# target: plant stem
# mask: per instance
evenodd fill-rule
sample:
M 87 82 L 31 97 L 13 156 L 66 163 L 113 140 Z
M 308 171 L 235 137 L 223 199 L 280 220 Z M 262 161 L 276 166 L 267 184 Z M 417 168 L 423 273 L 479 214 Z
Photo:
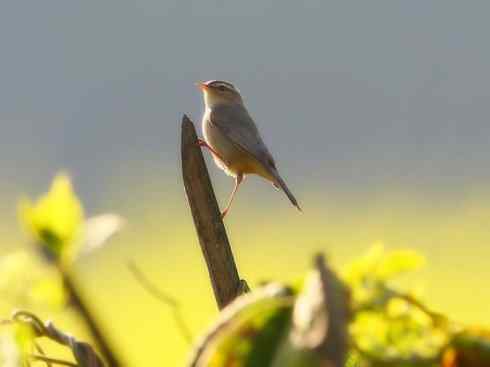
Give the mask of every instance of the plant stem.
M 71 303 L 85 323 L 90 332 L 92 337 L 109 366 L 113 367 L 122 366 L 121 360 L 115 354 L 98 324 L 94 316 L 81 296 L 79 291 L 68 272 L 60 266 L 59 268 L 62 276 L 63 282 Z

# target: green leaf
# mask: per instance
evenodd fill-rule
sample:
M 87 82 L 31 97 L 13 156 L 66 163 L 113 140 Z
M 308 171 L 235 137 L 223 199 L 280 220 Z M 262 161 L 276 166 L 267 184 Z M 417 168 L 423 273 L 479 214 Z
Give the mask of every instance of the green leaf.
M 382 258 L 384 254 L 384 247 L 380 244 L 376 244 L 369 249 L 364 256 L 360 257 L 349 264 L 344 268 L 343 273 L 343 277 L 348 284 L 352 285 L 356 285 L 363 282 L 367 278 L 371 278 L 378 265 Z
M 16 323 L 14 326 L 14 336 L 18 349 L 20 353 L 24 359 L 34 350 L 34 340 L 35 336 L 31 327 L 28 326 L 28 325 Z
M 276 284 L 270 284 L 263 287 L 242 295 L 223 310 L 218 320 L 209 332 L 204 337 L 196 349 L 189 366 L 194 367 L 256 367 L 269 365 L 281 340 L 281 337 L 285 332 L 289 324 L 292 306 L 292 298 L 289 288 Z
M 8 334 L 4 332 L 0 336 L 0 366 L 7 367 L 22 367 L 22 360 L 21 353 L 12 335 Z
M 376 277 L 381 280 L 388 280 L 402 273 L 418 269 L 425 264 L 425 259 L 423 256 L 412 250 L 398 250 L 387 253 L 381 258 L 376 270 Z
M 46 265 L 36 254 L 23 250 L 19 250 L 0 257 L 0 293 L 4 296 L 0 298 L 0 302 L 5 303 L 9 306 L 22 307 L 26 306 L 31 307 L 47 307 L 50 309 L 58 309 L 65 305 L 66 301 L 66 296 L 63 287 L 62 281 L 57 271 L 51 267 Z
M 46 252 L 57 261 L 63 260 L 70 255 L 70 248 L 79 236 L 84 215 L 82 205 L 73 190 L 71 182 L 68 176 L 64 174 L 59 174 L 53 181 L 50 190 L 42 196 L 34 203 L 27 199 L 21 199 L 18 212 L 21 222 L 33 236 Z
M 415 251 L 406 249 L 386 252 L 382 244 L 376 244 L 370 248 L 365 255 L 347 265 L 343 272 L 343 277 L 349 284 L 354 286 L 360 283 L 364 283 L 367 281 L 384 281 L 389 280 L 400 274 L 420 268 L 425 262 L 425 258 Z
M 391 295 L 386 293 L 388 283 L 397 276 L 405 272 L 417 269 L 424 264 L 425 259 L 415 251 L 409 250 L 399 250 L 386 252 L 381 244 L 372 247 L 365 255 L 346 266 L 343 272 L 343 279 L 350 285 L 351 289 L 352 301 L 354 305 L 354 309 L 361 308 L 383 308 Z
M 375 311 L 366 311 L 358 313 L 350 327 L 351 336 L 357 346 L 373 360 L 415 360 L 432 362 L 439 354 L 448 341 L 449 336 L 447 330 L 441 329 L 434 326 L 427 315 L 412 307 L 407 306 L 406 311 L 400 314 L 398 310 L 394 313 Z
M 14 323 L 10 323 L 1 326 L 5 327 L 0 335 L 0 366 L 5 367 L 23 367 L 26 360 L 33 349 L 34 335 L 31 328 L 26 325 Z

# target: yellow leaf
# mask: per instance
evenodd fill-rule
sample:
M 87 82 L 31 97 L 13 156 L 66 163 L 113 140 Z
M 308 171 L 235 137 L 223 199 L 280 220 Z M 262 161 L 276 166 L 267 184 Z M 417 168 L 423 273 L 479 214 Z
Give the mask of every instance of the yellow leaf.
M 402 273 L 409 271 L 415 270 L 419 268 L 425 264 L 425 258 L 421 255 L 415 251 L 406 249 L 407 250 L 400 250 L 394 251 L 387 253 L 384 257 L 379 263 L 376 274 L 379 279 L 387 280 Z
M 64 174 L 59 174 L 53 181 L 49 192 L 40 197 L 36 203 L 32 203 L 29 199 L 21 199 L 19 206 L 19 216 L 22 223 L 33 236 L 48 252 L 51 255 L 58 259 L 65 256 L 69 250 L 70 245 L 72 245 L 79 235 L 83 221 L 83 209 L 79 200 L 75 194 L 69 177 Z

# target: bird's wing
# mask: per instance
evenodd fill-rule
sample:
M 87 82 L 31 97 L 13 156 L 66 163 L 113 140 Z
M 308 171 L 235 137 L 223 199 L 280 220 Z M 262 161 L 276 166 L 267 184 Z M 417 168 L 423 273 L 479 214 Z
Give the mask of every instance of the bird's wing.
M 243 105 L 233 106 L 223 105 L 214 107 L 209 117 L 210 122 L 215 126 L 234 144 L 248 153 L 253 157 L 273 176 L 275 180 L 274 184 L 278 186 L 285 192 L 292 204 L 301 211 L 297 201 L 277 171 L 274 160 L 262 139 L 254 122 Z
M 210 115 L 210 122 L 215 126 L 228 138 L 236 145 L 250 154 L 269 171 L 275 168 L 275 163 L 273 158 L 262 139 L 256 126 L 245 107 L 241 105 L 222 105 L 214 107 Z

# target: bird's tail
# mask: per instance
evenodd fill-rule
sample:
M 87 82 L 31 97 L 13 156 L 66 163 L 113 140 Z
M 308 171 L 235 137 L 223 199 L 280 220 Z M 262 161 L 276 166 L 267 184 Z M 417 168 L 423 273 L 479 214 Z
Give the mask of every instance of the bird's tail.
M 292 204 L 301 212 L 302 210 L 293 194 L 291 192 L 288 188 L 286 184 L 279 174 L 275 171 L 275 177 L 276 183 L 275 181 L 274 185 L 282 190 L 287 196 Z

